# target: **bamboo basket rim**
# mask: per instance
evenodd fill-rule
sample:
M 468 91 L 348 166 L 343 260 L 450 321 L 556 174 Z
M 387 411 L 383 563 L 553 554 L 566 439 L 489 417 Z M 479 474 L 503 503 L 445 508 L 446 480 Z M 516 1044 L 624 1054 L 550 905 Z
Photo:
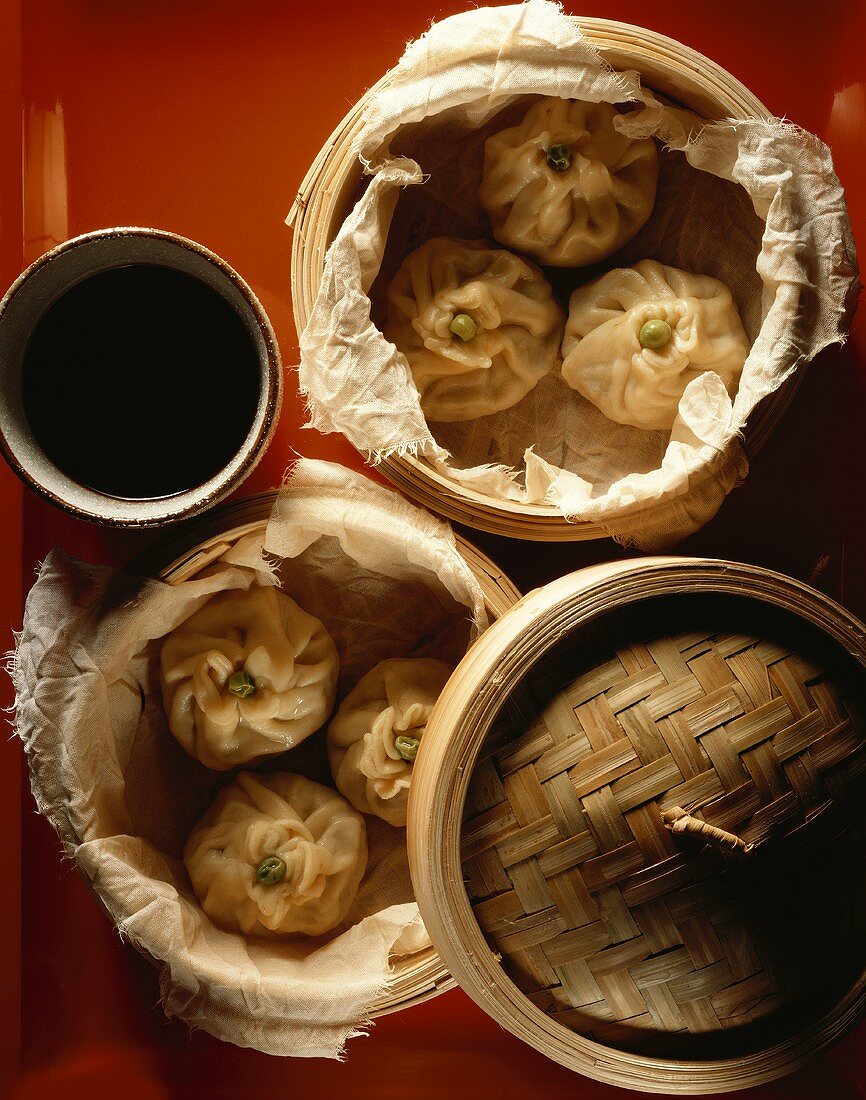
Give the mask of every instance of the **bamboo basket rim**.
M 794 613 L 843 647 L 866 671 L 866 627 L 836 602 L 799 581 L 765 568 L 716 559 L 660 557 L 593 565 L 531 592 L 487 631 L 462 662 L 430 718 L 410 798 L 407 837 L 416 896 L 431 937 L 460 987 L 502 1026 L 558 1063 L 599 1081 L 648 1092 L 691 1094 L 737 1090 L 783 1077 L 851 1030 L 866 1014 L 866 969 L 836 1005 L 792 1035 L 763 1049 L 740 1057 L 701 1061 L 653 1057 L 620 1051 L 572 1032 L 537 1008 L 504 973 L 473 915 L 463 882 L 460 845 L 463 811 L 470 778 L 484 740 L 505 698 L 531 668 L 564 636 L 612 612 L 663 595 L 709 593 L 745 597 Z
M 337 125 L 307 171 L 286 221 L 294 230 L 291 261 L 292 307 L 298 334 L 306 327 L 321 278 L 324 256 L 331 239 L 331 228 L 348 213 L 344 208 L 363 175 L 351 152 L 367 102 L 390 83 L 389 71 L 362 96 Z M 377 465 L 383 475 L 414 500 L 452 520 L 497 535 L 543 541 L 579 541 L 608 537 L 608 532 L 599 522 L 567 521 L 553 505 L 497 500 L 440 475 L 424 458 L 407 454 L 387 458 Z M 716 62 L 677 40 L 640 26 L 600 17 L 568 16 L 579 25 L 585 37 L 616 68 L 664 68 L 671 78 L 679 79 L 693 95 L 716 100 L 718 117 L 773 118 L 771 112 L 745 85 Z M 752 412 L 743 443 L 749 459 L 755 456 L 776 427 L 800 385 L 804 371 L 798 371 Z
M 171 532 L 146 550 L 134 556 L 126 565 L 126 570 L 136 574 L 153 576 L 182 566 L 184 555 L 196 550 L 200 544 L 225 534 L 225 522 L 235 519 L 246 524 L 245 533 L 249 533 L 267 519 L 280 490 L 274 488 L 219 505 L 174 527 Z M 498 617 L 523 595 L 508 575 L 485 553 L 461 533 L 453 531 L 458 551 L 471 566 L 475 565 L 492 584 L 490 607 Z
M 273 489 L 223 505 L 189 521 L 130 562 L 126 569 L 137 574 L 157 577 L 169 583 L 188 579 L 211 563 L 237 541 L 265 526 L 279 491 Z M 369 1015 L 372 1020 L 421 1003 L 455 987 L 456 983 L 444 966 L 435 948 L 428 947 L 397 962 L 392 979 L 370 1008 Z M 521 598 L 521 593 L 510 579 L 491 559 L 468 540 L 455 532 L 456 547 L 484 589 L 485 603 L 492 617 L 498 617 Z M 147 951 L 144 956 L 155 962 Z

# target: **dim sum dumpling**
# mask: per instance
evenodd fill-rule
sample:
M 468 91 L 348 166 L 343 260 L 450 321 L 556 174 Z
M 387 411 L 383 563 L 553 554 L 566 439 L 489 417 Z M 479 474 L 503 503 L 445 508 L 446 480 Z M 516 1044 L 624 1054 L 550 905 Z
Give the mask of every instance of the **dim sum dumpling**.
M 387 292 L 387 320 L 383 334 L 407 357 L 425 416 L 432 421 L 464 421 L 497 412 L 515 405 L 546 374 L 558 365 L 564 316 L 542 272 L 526 260 L 483 242 L 434 237 L 404 259 Z
M 257 758 L 286 751 L 324 725 L 334 706 L 339 660 L 335 645 L 322 623 L 273 586 L 255 586 L 247 591 L 228 591 L 215 596 L 168 635 L 162 645 L 160 661 L 163 703 L 172 732 L 186 751 L 211 769 L 225 770 Z
M 658 154 L 652 138 L 633 139 L 618 132 L 613 124 L 619 114 L 611 104 L 544 97 L 531 106 L 520 123 L 487 138 L 479 198 L 492 223 L 494 237 L 503 244 L 532 256 L 546 266 L 583 266 L 605 258 L 629 241 L 648 219 L 654 205 L 658 174 Z
M 259 775 L 241 772 L 221 793 L 190 835 L 182 855 L 196 896 L 206 914 L 223 929 L 266 937 L 299 933 L 314 936 L 331 930 L 346 918 L 366 869 L 367 853 L 365 821 L 334 790 L 300 776 L 286 773 Z
M 338 709 L 328 728 L 328 750 L 331 769 L 338 790 L 362 813 L 377 815 L 390 824 L 399 827 L 405 826 L 414 759 L 432 709 L 453 669 L 442 661 L 425 658 L 396 658 L 380 662 L 359 681 Z
M 751 347 L 729 289 L 716 279 L 645 260 L 630 268 L 613 270 L 572 293 L 564 340 L 562 374 L 566 382 L 598 407 L 610 420 L 647 430 L 668 430 L 673 426 L 685 388 L 705 371 L 717 374 L 731 394 L 734 390 Z

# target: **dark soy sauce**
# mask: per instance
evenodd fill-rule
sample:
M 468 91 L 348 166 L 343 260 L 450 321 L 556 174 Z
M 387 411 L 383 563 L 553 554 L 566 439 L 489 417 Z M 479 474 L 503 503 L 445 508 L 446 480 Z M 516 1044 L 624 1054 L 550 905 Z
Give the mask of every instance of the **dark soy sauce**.
M 126 499 L 161 498 L 199 486 L 218 473 L 239 450 L 251 427 L 259 400 L 259 360 L 251 334 L 232 306 L 206 284 L 182 272 L 150 264 L 118 267 L 91 276 L 65 292 L 39 319 L 26 349 L 22 373 L 22 405 L 35 437 L 47 456 L 73 480 L 92 489 Z

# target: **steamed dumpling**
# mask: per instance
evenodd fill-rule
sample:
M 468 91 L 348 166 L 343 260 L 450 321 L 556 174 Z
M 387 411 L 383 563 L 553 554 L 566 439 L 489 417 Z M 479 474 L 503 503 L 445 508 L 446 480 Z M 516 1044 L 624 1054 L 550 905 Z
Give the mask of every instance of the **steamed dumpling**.
M 362 678 L 340 706 L 328 729 L 328 749 L 331 771 L 338 789 L 362 813 L 377 815 L 393 826 L 405 826 L 415 755 L 434 704 L 453 671 L 449 665 L 435 659 L 399 658 L 382 661 Z
M 542 377 L 558 365 L 564 317 L 543 274 L 530 262 L 482 242 L 434 237 L 406 258 L 388 288 L 385 336 L 407 357 L 426 418 L 435 421 L 464 421 L 512 407 L 528 393 Z
M 247 591 L 229 591 L 215 596 L 164 639 L 160 659 L 163 702 L 171 731 L 186 751 L 208 767 L 219 771 L 291 748 L 326 723 L 334 705 L 339 664 L 336 646 L 322 624 L 274 586 L 255 586 Z
M 182 854 L 195 894 L 205 913 L 223 929 L 261 936 L 304 934 L 314 936 L 331 930 L 344 920 L 355 898 L 368 861 L 365 821 L 335 791 L 298 775 L 241 773 L 221 794 L 192 832 Z
M 669 430 L 673 426 L 685 388 L 705 371 L 717 374 L 732 395 L 751 347 L 729 289 L 716 279 L 645 260 L 631 268 L 615 269 L 572 293 L 563 346 L 562 375 L 566 382 L 598 407 L 610 420 L 647 430 Z
M 613 125 L 619 114 L 611 104 L 544 97 L 531 106 L 520 123 L 487 138 L 479 198 L 492 223 L 494 237 L 504 245 L 529 254 L 546 266 L 583 266 L 605 258 L 628 242 L 646 222 L 654 205 L 658 174 L 658 154 L 652 138 L 633 139 L 619 133 Z

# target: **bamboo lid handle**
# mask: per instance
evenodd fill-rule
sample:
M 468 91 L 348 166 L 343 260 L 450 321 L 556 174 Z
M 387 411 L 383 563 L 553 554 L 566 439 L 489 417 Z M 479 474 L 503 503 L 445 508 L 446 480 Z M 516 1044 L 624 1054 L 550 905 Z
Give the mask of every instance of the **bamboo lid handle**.
M 707 842 L 723 848 L 737 851 L 745 855 L 751 853 L 755 844 L 746 842 L 734 834 L 712 825 L 693 816 L 680 807 L 674 807 L 661 813 L 663 825 L 674 834 L 688 833 L 700 836 Z

